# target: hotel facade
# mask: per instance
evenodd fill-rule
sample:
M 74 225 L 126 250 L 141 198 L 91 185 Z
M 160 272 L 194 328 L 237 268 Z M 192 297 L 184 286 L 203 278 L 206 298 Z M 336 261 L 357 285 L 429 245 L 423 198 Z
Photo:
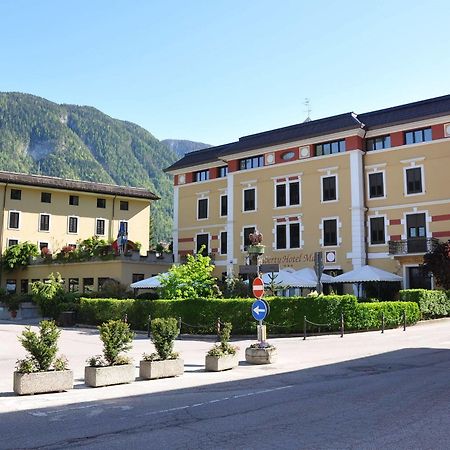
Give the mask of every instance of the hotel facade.
M 433 280 L 423 275 L 420 269 L 424 254 L 432 249 L 437 241 L 450 239 L 450 191 L 448 170 L 450 166 L 450 95 L 361 114 L 347 113 L 243 137 L 236 142 L 189 153 L 165 171 L 174 175 L 174 215 L 173 248 L 176 261 L 181 261 L 187 253 L 197 252 L 203 244 L 213 257 L 217 276 L 239 272 L 239 265 L 245 264 L 249 234 L 257 228 L 263 235 L 266 248 L 262 261 L 296 269 L 314 266 L 314 252 L 323 252 L 325 272 L 336 275 L 369 264 L 402 276 L 404 287 L 431 287 Z
M 27 241 L 54 255 L 66 246 L 77 246 L 80 241 L 95 236 L 106 241 L 113 242 L 116 238 L 121 227 L 126 231 L 129 240 L 141 244 L 141 255 L 135 253 L 106 260 L 96 260 L 75 262 L 47 263 L 45 258 L 38 258 L 24 268 L 10 272 L 2 270 L 0 286 L 11 292 L 28 293 L 30 282 L 47 279 L 50 273 L 59 272 L 65 281 L 67 290 L 85 292 L 100 290 L 106 280 L 113 279 L 126 285 L 165 271 L 170 267 L 172 261 L 157 258 L 149 251 L 149 235 L 151 202 L 160 199 L 155 194 L 145 189 L 63 179 L 52 177 L 6 172 L 0 172 L 0 254 L 13 245 Z

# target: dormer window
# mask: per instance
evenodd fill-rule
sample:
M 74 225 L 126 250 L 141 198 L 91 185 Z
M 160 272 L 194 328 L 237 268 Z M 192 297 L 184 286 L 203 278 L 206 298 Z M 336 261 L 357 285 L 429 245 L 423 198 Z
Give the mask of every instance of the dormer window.
M 209 180 L 209 169 L 205 170 L 194 172 L 194 181 L 197 182 Z
M 264 155 L 260 155 L 258 156 L 242 159 L 239 162 L 239 166 L 240 170 L 246 170 L 261 167 L 265 166 L 264 165 Z

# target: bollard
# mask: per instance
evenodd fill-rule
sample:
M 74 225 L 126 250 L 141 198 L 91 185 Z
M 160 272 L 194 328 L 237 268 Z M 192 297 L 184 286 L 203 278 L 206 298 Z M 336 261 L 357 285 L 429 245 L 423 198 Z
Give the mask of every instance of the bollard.
M 147 331 L 147 335 L 149 339 L 151 336 L 151 315 L 148 315 L 148 320 Z
M 344 334 L 344 316 L 342 312 L 341 315 L 341 323 L 340 328 L 341 334 L 341 338 L 343 338 Z
M 178 319 L 179 336 L 179 340 L 183 339 L 181 337 L 181 333 L 182 321 L 180 316 Z
M 220 341 L 221 325 L 220 316 L 219 318 L 218 316 L 217 321 L 217 327 L 216 325 L 217 335 L 217 336 Z
M 304 335 L 303 340 L 306 340 L 306 316 L 304 316 L 304 322 L 303 333 Z
M 407 320 L 406 319 L 406 310 L 404 310 L 403 313 L 403 331 L 406 331 Z
M 126 313 L 124 316 L 123 322 L 124 320 L 124 323 L 127 323 L 128 322 L 128 318 Z
M 381 333 L 383 334 L 384 333 L 385 325 L 385 317 L 383 312 L 382 314 L 382 329 Z

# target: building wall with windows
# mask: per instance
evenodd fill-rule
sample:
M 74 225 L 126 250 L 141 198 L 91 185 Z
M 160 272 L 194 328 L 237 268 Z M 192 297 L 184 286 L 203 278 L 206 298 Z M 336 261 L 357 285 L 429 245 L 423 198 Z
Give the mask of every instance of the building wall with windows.
M 130 241 L 141 243 L 141 253 L 145 256 L 149 248 L 150 202 L 159 199 L 156 195 L 144 189 L 68 180 L 58 178 L 5 172 L 0 172 L 0 250 L 2 254 L 7 247 L 27 241 L 35 244 L 40 248 L 46 247 L 53 255 L 68 245 L 76 245 L 84 239 L 95 236 L 111 242 L 117 238 L 120 225 L 123 221 Z M 42 279 L 42 271 L 59 271 L 63 270 L 53 265 L 29 266 L 26 274 L 22 274 L 24 279 Z M 85 271 L 84 277 L 91 277 L 88 265 L 79 266 Z M 128 273 L 125 278 L 118 279 L 128 284 L 132 281 Z M 114 266 L 113 272 L 121 271 L 123 276 L 123 269 L 119 264 Z M 144 272 L 154 274 L 154 267 L 147 267 Z M 65 272 L 73 271 L 75 266 L 69 263 Z M 6 280 L 12 274 L 3 274 L 2 287 Z
M 313 252 L 322 251 L 325 257 L 325 269 L 336 273 L 348 271 L 368 263 L 403 276 L 405 286 L 427 285 L 431 281 L 417 274 L 425 252 L 431 249 L 436 239 L 450 239 L 450 193 L 447 170 L 450 160 L 450 95 L 436 98 L 362 114 L 348 113 L 243 137 L 236 142 L 187 154 L 166 171 L 174 175 L 174 251 L 176 259 L 198 250 L 198 242 L 207 244 L 207 252 L 213 254 L 217 275 L 224 272 L 237 272 L 239 265 L 245 262 L 245 240 L 255 227 L 263 233 L 266 249 L 263 261 L 297 269 L 313 265 Z M 227 199 L 226 217 L 221 210 L 224 195 Z M 207 198 L 208 210 L 206 214 L 202 198 Z

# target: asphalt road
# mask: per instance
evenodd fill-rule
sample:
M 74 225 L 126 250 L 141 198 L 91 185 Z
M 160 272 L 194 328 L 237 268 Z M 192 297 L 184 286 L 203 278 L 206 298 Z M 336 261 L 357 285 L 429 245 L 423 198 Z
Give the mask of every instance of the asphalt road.
M 321 366 L 274 374 L 264 375 L 264 367 L 259 368 L 261 377 L 176 389 L 165 392 L 142 393 L 138 395 L 11 412 L 0 414 L 0 449 L 23 448 L 160 449 L 450 449 L 450 350 L 446 348 L 404 348 L 371 356 Z M 140 381 L 141 386 L 151 386 L 152 381 Z

